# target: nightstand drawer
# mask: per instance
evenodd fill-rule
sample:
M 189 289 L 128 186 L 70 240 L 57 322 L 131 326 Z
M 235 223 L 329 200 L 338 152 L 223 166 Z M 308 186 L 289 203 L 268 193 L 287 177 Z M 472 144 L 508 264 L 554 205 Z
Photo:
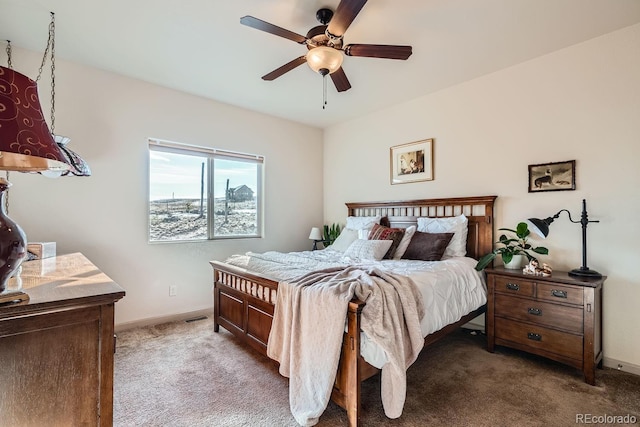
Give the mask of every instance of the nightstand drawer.
M 565 286 L 556 284 L 538 283 L 537 298 L 555 302 L 583 305 L 583 293 L 584 291 L 582 287 Z
M 515 278 L 499 277 L 495 277 L 495 292 L 502 293 L 526 296 L 534 296 L 534 288 L 535 290 L 534 282 Z
M 539 349 L 567 357 L 573 359 L 583 359 L 583 341 L 582 336 L 558 331 L 543 327 L 500 318 L 495 318 L 495 337 L 530 347 L 534 349 Z
M 535 300 L 514 297 L 506 295 L 495 295 L 495 305 L 496 315 L 502 317 L 506 317 L 561 329 L 581 334 L 583 331 L 583 310 L 580 308 L 569 307 Z

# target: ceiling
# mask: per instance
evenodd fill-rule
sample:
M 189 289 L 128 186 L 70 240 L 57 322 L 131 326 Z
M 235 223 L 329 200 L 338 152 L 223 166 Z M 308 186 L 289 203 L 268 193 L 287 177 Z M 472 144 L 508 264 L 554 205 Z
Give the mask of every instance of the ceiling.
M 335 9 L 340 0 L 246 0 L 224 1 L 198 0 L 0 0 L 0 40 L 11 40 L 13 46 L 42 52 L 46 44 L 50 10 L 56 13 L 56 58 L 91 66 L 226 103 L 322 128 L 434 92 L 442 89 L 592 38 L 640 22 L 640 0 L 377 0 L 368 2 L 345 33 L 345 43 L 413 45 L 413 55 L 406 61 L 345 56 L 343 67 L 353 87 L 339 94 L 328 78 L 328 105 L 322 110 L 322 78 L 304 64 L 273 81 L 264 81 L 259 77 L 307 52 L 303 45 L 239 24 L 240 17 L 250 15 L 303 35 L 312 27 L 318 25 L 314 13 L 323 6 Z M 18 57 L 13 58 L 14 68 L 34 78 L 36 70 L 20 70 Z

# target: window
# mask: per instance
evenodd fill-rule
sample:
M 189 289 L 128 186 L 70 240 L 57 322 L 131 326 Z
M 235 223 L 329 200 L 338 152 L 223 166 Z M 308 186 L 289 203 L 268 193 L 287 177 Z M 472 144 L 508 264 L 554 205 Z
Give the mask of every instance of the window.
M 264 160 L 263 156 L 253 155 L 150 139 L 149 144 L 149 242 L 204 240 L 226 238 L 262 237 L 262 167 Z

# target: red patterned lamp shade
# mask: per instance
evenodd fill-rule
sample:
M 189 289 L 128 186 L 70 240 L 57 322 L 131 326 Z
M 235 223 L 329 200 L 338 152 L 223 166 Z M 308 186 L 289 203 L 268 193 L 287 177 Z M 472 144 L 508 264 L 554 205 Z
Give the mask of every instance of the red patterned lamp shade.
M 10 69 L 0 66 L 0 170 L 19 171 L 42 171 L 46 170 L 65 171 L 69 170 L 69 165 L 62 151 L 54 141 L 43 115 L 38 96 L 36 83 L 28 77 Z
M 54 140 L 43 116 L 38 96 L 36 82 L 13 70 L 0 66 L 0 170 L 29 172 L 54 171 L 67 171 L 70 166 L 64 154 Z M 17 288 L 10 286 L 12 276 L 19 273 L 20 265 L 27 255 L 27 238 L 17 223 L 7 216 L 5 200 L 10 183 L 1 177 L 0 182 L 0 302 L 28 300 L 28 295 L 20 289 L 20 281 L 16 279 Z

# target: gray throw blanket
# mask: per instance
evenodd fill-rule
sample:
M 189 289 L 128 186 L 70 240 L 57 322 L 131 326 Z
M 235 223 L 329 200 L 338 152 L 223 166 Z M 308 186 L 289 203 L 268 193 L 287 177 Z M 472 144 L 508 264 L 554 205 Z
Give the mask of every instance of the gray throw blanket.
M 362 313 L 361 329 L 387 353 L 389 362 L 382 368 L 381 385 L 382 400 L 386 416 L 394 419 L 401 415 L 406 395 L 406 369 L 415 361 L 424 343 L 420 327 L 420 321 L 424 314 L 422 296 L 410 277 L 390 273 L 374 268 L 366 271 L 355 267 L 347 268 L 330 268 L 309 273 L 289 282 L 285 281 L 279 283 L 274 315 L 267 348 L 267 355 L 280 363 L 279 373 L 289 378 L 290 408 L 297 422 L 303 426 L 315 425 L 328 404 L 333 386 L 339 361 L 348 303 L 354 296 L 366 303 Z

